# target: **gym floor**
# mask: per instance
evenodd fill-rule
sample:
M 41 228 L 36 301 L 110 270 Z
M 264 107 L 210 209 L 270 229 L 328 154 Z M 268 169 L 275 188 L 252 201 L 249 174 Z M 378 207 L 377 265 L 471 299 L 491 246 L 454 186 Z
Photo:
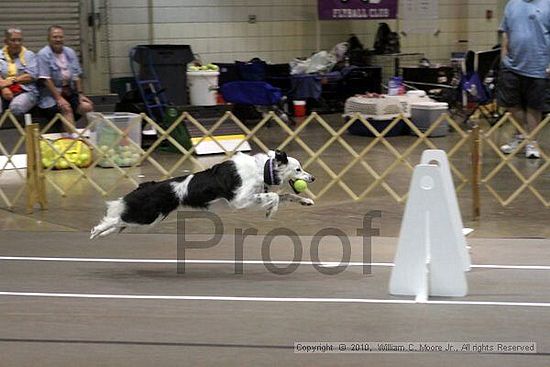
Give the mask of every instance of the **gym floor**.
M 466 188 L 458 194 L 465 226 L 476 229 L 468 239 L 473 267 L 466 275 L 469 289 L 466 298 L 430 297 L 428 303 L 415 303 L 413 297 L 393 296 L 387 292 L 404 205 L 396 204 L 383 190 L 361 202 L 352 202 L 335 189 L 319 199 L 313 208 L 283 207 L 273 221 L 266 221 L 256 212 L 234 212 L 221 207 L 215 211 L 224 224 L 223 236 L 213 247 L 178 251 L 177 218 L 173 215 L 160 225 L 147 231 L 137 230 L 90 242 L 89 230 L 104 213 L 103 199 L 94 191 L 76 188 L 66 199 L 50 192 L 48 210 L 28 215 L 20 211 L 0 210 L 0 353 L 3 366 L 146 366 L 221 365 L 250 366 L 275 365 L 332 366 L 337 365 L 478 366 L 547 366 L 550 362 L 550 243 L 549 212 L 527 193 L 509 207 L 503 208 L 484 191 L 481 219 L 471 218 L 471 198 Z M 411 343 L 428 342 L 447 343 L 536 342 L 537 353 L 379 353 L 295 353 L 294 344 L 305 342 Z M 266 263 L 264 233 L 283 226 L 297 233 L 295 245 L 286 236 L 274 238 L 268 250 L 273 267 L 289 268 L 288 274 L 279 274 Z M 382 217 L 373 222 L 379 233 L 368 243 L 356 233 L 363 225 L 363 216 L 371 210 L 381 210 Z M 318 246 L 321 264 L 310 259 L 311 236 L 326 226 L 342 231 L 340 238 L 326 236 Z M 236 271 L 237 231 L 254 228 L 259 234 L 244 239 L 242 271 Z M 326 274 L 343 258 L 343 238 L 349 239 L 351 262 L 337 274 Z M 189 231 L 192 240 L 210 238 L 213 226 L 198 222 Z M 376 151 L 368 158 L 373 165 L 388 165 L 388 151 Z M 395 177 L 395 186 L 407 192 L 409 175 Z M 542 176 L 541 192 L 548 196 L 548 170 Z M 348 177 L 350 186 L 361 183 L 365 176 L 359 174 Z M 342 163 L 342 156 L 330 155 L 323 158 L 330 164 Z M 501 176 L 493 185 L 504 190 L 509 178 Z M 291 263 L 296 248 L 303 249 L 297 263 Z M 519 165 L 531 170 L 526 159 L 518 158 Z M 467 154 L 455 164 L 467 166 Z M 324 172 L 314 170 L 322 185 Z M 102 179 L 115 180 L 106 169 Z M 185 270 L 176 263 L 185 259 Z M 120 194 L 130 189 L 122 184 Z M 151 177 L 144 166 L 141 173 Z
M 364 266 L 362 238 L 351 237 L 351 263 L 338 275 L 327 275 L 309 263 L 311 237 L 299 237 L 304 256 L 301 264 L 288 274 L 277 274 L 255 260 L 261 260 L 262 237 L 249 237 L 244 243 L 244 264 L 241 272 L 236 272 L 234 262 L 235 241 L 228 235 L 212 248 L 187 250 L 185 269 L 178 270 L 175 259 L 184 259 L 177 251 L 176 235 L 152 234 L 123 234 L 89 243 L 86 233 L 5 231 L 3 235 L 0 272 L 1 352 L 3 366 L 39 365 L 44 366 L 111 366 L 252 365 L 381 365 L 404 364 L 411 366 L 463 365 L 468 364 L 479 366 L 547 365 L 550 358 L 550 271 L 548 249 L 549 241 L 540 239 L 471 239 L 473 267 L 468 274 L 469 294 L 463 299 L 432 297 L 428 304 L 415 304 L 413 298 L 389 296 L 387 291 L 396 238 L 375 237 L 371 243 L 372 267 Z M 422 353 L 294 354 L 294 344 L 301 342 L 461 342 L 475 344 L 494 342 L 536 342 L 537 354 Z M 343 247 L 327 241 L 320 244 L 320 257 L 323 262 L 340 262 Z M 287 240 L 271 245 L 271 260 L 288 260 L 292 249 Z M 289 264 L 275 262 L 274 266 L 285 269 Z

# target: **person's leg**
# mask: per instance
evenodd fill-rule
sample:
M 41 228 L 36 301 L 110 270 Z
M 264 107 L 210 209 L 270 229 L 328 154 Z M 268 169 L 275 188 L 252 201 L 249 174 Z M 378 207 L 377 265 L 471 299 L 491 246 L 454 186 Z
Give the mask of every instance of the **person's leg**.
M 525 88 L 523 91 L 527 109 L 526 127 L 529 132 L 533 131 L 542 119 L 542 113 L 546 108 L 546 97 L 549 84 L 547 79 L 533 78 L 526 78 L 525 83 Z
M 514 120 L 521 126 L 526 127 L 525 120 L 526 122 L 526 113 L 525 109 L 520 106 L 514 106 L 512 107 L 508 107 L 506 108 L 508 112 L 510 112 Z
M 71 106 L 72 110 L 74 116 L 85 116 L 87 112 L 92 112 L 93 110 L 93 104 L 90 100 L 86 99 L 88 98 L 80 99 L 78 94 L 73 94 L 66 100 L 68 100 Z
M 542 111 L 545 110 L 545 99 L 547 92 L 548 82 L 546 79 L 532 78 L 526 78 L 525 83 L 525 88 L 524 93 L 527 107 L 526 114 L 526 129 L 529 135 L 534 131 L 542 119 Z M 541 156 L 538 145 L 536 141 L 536 136 L 534 136 L 529 139 L 530 140 L 526 146 L 525 153 L 527 158 L 533 158 L 537 159 Z
M 524 136 L 516 130 L 515 131 L 514 135 L 510 141 L 500 147 L 500 149 L 503 153 L 508 154 L 515 150 L 518 146 L 523 140 Z M 507 111 L 511 113 L 513 119 L 521 126 L 525 127 L 526 116 L 526 112 L 523 108 L 518 106 L 512 107 L 506 107 Z
M 542 112 L 535 109 L 528 108 L 526 112 L 526 129 L 529 134 L 535 129 L 540 122 L 542 117 Z M 531 158 L 536 159 L 540 158 L 540 153 L 538 145 L 535 137 L 532 137 L 526 146 L 525 150 L 525 154 L 527 158 Z
M 499 106 L 503 107 L 512 114 L 512 118 L 521 126 L 524 126 L 526 120 L 525 111 L 522 105 L 522 97 L 521 92 L 522 88 L 521 83 L 521 77 L 508 69 L 502 68 L 499 75 L 499 80 L 497 88 L 497 101 Z M 514 135 L 510 141 L 500 147 L 501 151 L 506 154 L 509 154 L 516 149 L 524 137 L 517 131 L 515 131 Z
M 90 103 L 86 101 L 81 101 L 83 102 L 80 102 L 77 109 L 77 113 L 83 116 L 87 115 L 85 114 L 93 111 L 93 104 Z
M 73 127 L 75 126 L 75 121 L 73 112 L 71 107 L 69 106 L 58 106 L 59 112 L 69 124 Z M 71 128 L 64 123 L 63 124 L 63 129 L 67 132 L 72 132 Z
M 31 93 L 27 92 L 26 93 L 22 93 L 14 97 L 12 101 L 10 102 L 9 107 L 13 114 L 17 116 L 18 115 L 24 115 L 33 108 L 36 104 L 37 100 L 36 96 Z
M 526 114 L 526 129 L 528 133 L 531 133 L 537 126 L 540 122 L 542 118 L 542 112 L 531 108 L 527 108 Z
M 70 97 L 64 96 L 65 100 L 69 103 L 69 105 L 61 106 L 57 105 L 58 113 L 60 113 L 69 124 L 71 126 L 69 126 L 64 123 L 63 124 L 63 130 L 67 133 L 71 133 L 75 132 L 73 130 L 75 127 L 75 118 L 73 110 L 73 105 Z M 72 126 L 73 129 L 71 129 Z
M 76 113 L 84 118 L 87 126 L 89 122 L 88 122 L 87 118 L 87 113 L 92 112 L 94 108 L 92 103 L 90 102 L 92 101 L 84 100 L 85 101 L 80 100 L 78 106 L 76 110 Z

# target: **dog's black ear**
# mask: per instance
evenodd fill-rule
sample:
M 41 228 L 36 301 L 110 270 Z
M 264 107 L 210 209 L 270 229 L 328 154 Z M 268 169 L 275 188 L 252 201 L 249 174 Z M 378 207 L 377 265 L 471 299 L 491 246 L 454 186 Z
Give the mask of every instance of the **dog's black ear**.
M 275 158 L 278 164 L 288 164 L 288 160 L 287 155 L 284 151 L 276 150 L 275 151 Z

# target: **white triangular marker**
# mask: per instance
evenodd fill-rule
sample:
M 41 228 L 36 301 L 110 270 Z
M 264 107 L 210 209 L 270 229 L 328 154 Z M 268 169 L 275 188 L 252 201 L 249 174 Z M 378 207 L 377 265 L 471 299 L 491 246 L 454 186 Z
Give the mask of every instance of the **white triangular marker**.
M 468 231 L 464 228 L 456 195 L 456 191 L 452 177 L 450 167 L 446 153 L 442 150 L 432 150 L 424 150 L 421 157 L 421 164 L 431 164 L 431 162 L 437 162 L 437 165 L 440 167 L 445 189 L 446 189 L 451 212 L 450 215 L 451 219 L 457 221 L 454 225 L 456 239 L 460 254 L 463 259 L 465 266 L 464 270 L 468 272 L 471 268 L 471 260 L 467 249 L 467 245 L 465 237 L 473 231 L 473 228 Z
M 455 216 L 460 213 L 452 206 L 457 203 L 452 201 L 451 189 L 440 165 L 420 164 L 415 167 L 409 192 L 409 197 L 405 210 L 396 254 L 390 282 L 390 293 L 396 295 L 414 295 L 419 303 L 427 300 L 428 295 L 461 297 L 467 295 L 467 284 L 464 272 L 468 264 L 465 263 L 467 253 L 460 219 Z M 456 234 L 460 233 L 461 238 Z

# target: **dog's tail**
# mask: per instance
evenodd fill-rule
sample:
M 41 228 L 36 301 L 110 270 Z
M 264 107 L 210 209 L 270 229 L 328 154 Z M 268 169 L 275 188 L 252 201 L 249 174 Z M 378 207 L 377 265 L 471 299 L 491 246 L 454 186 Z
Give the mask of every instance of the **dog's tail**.
M 119 198 L 118 200 L 112 201 L 107 202 L 107 212 L 105 216 L 98 225 L 92 228 L 91 232 L 90 239 L 93 239 L 99 236 L 103 237 L 115 232 L 118 230 L 119 232 L 123 231 L 126 227 L 121 217 L 125 209 L 125 204 L 123 198 Z

